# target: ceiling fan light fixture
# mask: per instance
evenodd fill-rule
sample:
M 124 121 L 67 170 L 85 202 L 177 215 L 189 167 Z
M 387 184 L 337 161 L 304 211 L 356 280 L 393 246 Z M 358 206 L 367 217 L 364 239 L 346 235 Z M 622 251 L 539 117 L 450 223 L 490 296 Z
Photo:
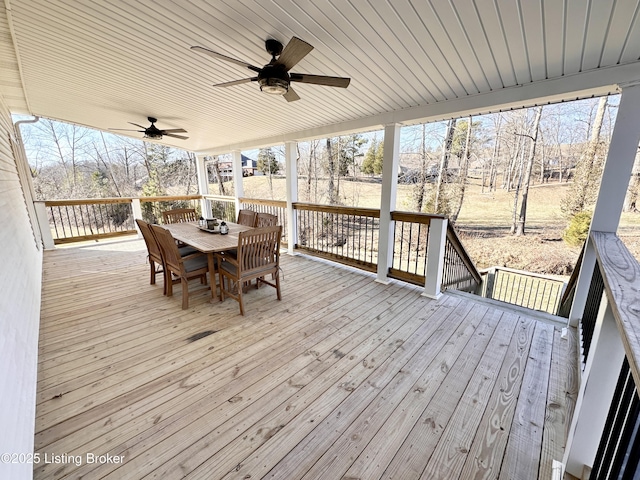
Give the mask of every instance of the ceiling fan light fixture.
M 289 82 L 286 80 L 274 77 L 260 78 L 259 80 L 261 92 L 262 91 L 269 94 L 278 95 L 283 95 L 287 93 L 289 89 Z

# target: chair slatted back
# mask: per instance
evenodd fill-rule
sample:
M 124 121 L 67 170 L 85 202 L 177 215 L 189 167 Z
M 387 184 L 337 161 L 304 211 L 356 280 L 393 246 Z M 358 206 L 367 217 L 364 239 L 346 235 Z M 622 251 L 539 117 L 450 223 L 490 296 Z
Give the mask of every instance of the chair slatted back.
M 256 217 L 257 213 L 251 210 L 244 209 L 239 211 L 237 223 L 241 225 L 252 227 L 255 225 Z
M 277 270 L 279 263 L 280 240 L 282 227 L 279 226 L 258 228 L 248 231 L 239 233 L 237 254 L 237 258 L 240 269 L 240 276 L 250 275 L 254 272 L 259 271 L 266 271 Z
M 271 226 L 276 226 L 278 223 L 278 217 L 275 215 L 267 213 L 258 213 L 256 217 L 256 221 L 254 226 L 257 228 L 261 228 Z
M 151 225 L 150 227 L 153 232 L 164 257 L 165 262 L 171 270 L 180 271 L 182 270 L 182 258 L 180 254 L 175 240 L 170 232 L 161 226 Z
M 161 264 L 162 262 L 161 252 L 156 239 L 148 223 L 140 219 L 136 219 L 136 222 L 143 236 L 148 252 L 149 256 L 157 263 Z
M 195 209 L 191 208 L 184 208 L 180 209 L 175 209 L 166 211 L 162 213 L 164 222 L 166 224 L 193 222 L 197 221 Z

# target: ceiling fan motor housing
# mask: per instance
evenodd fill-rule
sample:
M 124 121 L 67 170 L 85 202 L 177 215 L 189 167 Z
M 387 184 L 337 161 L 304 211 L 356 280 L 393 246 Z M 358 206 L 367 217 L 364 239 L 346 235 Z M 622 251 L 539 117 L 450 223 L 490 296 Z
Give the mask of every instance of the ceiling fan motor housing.
M 262 91 L 266 93 L 283 95 L 289 91 L 290 76 L 284 65 L 276 64 L 268 64 L 258 73 L 258 82 Z

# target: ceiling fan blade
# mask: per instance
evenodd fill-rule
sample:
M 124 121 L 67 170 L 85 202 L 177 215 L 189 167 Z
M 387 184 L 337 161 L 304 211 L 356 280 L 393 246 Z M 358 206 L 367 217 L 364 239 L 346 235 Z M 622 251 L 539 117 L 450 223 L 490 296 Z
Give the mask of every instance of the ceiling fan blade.
M 308 54 L 312 51 L 314 47 L 302 40 L 296 37 L 293 37 L 285 47 L 275 63 L 275 64 L 284 65 L 288 71 L 292 68 Z
M 224 60 L 247 68 L 254 71 L 258 72 L 261 70 L 260 68 L 239 60 L 221 54 L 200 46 L 192 46 L 191 49 L 198 52 L 203 53 L 212 57 Z
M 258 80 L 258 77 L 253 77 L 251 78 L 246 78 L 244 79 L 227 82 L 213 85 L 215 87 L 227 87 L 245 83 L 247 83 Z
M 290 80 L 303 83 L 307 83 L 335 87 L 346 88 L 350 83 L 350 78 L 342 77 L 336 77 L 306 74 L 290 73 Z
M 300 98 L 296 92 L 295 92 L 291 86 L 289 86 L 288 92 L 282 96 L 289 102 L 295 101 L 300 99 Z
M 109 130 L 116 131 L 124 131 L 139 132 L 144 133 L 145 131 L 146 130 L 141 130 L 125 129 L 121 129 L 109 128 Z
M 160 130 L 163 132 L 163 136 L 164 134 L 173 133 L 187 133 L 187 131 L 183 129 L 179 128 L 175 129 L 166 129 Z
M 176 138 L 185 140 L 189 138 L 189 137 L 179 135 L 168 133 L 163 133 L 162 135 L 164 136 Z
M 144 129 L 148 128 L 141 125 L 131 122 L 127 122 L 129 123 L 140 128 Z

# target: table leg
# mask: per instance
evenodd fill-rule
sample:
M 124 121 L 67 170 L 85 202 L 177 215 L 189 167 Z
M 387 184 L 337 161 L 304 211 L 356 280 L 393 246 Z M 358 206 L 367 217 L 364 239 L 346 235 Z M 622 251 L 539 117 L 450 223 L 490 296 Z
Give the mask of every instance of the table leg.
M 217 295 L 217 288 L 215 270 L 215 262 L 214 253 L 207 253 L 208 259 L 208 265 L 210 276 L 210 281 L 211 295 L 212 297 L 211 302 L 218 298 Z

